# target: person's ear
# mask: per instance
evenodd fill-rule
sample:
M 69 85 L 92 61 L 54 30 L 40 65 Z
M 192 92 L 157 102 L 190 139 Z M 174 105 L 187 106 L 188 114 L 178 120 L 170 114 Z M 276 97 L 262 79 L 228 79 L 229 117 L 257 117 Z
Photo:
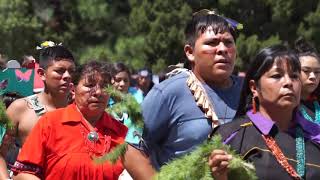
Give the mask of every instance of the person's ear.
M 194 49 L 191 45 L 187 44 L 184 46 L 184 50 L 185 54 L 189 61 L 194 62 L 195 59 L 194 54 Z
M 249 87 L 253 96 L 254 97 L 258 97 L 258 93 L 257 82 L 254 81 L 256 80 L 250 80 L 249 83 Z
M 46 77 L 45 72 L 45 70 L 41 68 L 39 68 L 38 70 L 37 68 L 37 73 L 42 80 L 45 81 Z
M 112 86 L 115 82 L 114 78 L 111 78 L 111 84 Z

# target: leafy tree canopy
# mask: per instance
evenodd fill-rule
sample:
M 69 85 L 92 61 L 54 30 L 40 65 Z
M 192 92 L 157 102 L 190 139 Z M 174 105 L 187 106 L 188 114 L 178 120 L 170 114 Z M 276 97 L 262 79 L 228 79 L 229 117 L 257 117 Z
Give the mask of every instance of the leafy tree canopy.
M 295 0 L 191 0 L 184 1 L 180 0 L 171 1 L 167 0 L 125 0 L 121 1 L 109 0 L 72 0 L 68 1 L 56 0 L 0 0 L 0 38 L 1 42 L 0 53 L 10 59 L 19 59 L 25 54 L 31 54 L 37 57 L 38 53 L 34 48 L 45 40 L 51 40 L 57 42 L 61 42 L 72 50 L 79 62 L 83 63 L 92 59 L 107 60 L 112 62 L 121 61 L 136 69 L 147 66 L 158 72 L 164 69 L 168 65 L 183 62 L 185 58 L 183 48 L 185 23 L 191 18 L 192 13 L 203 8 L 212 9 L 217 9 L 220 14 L 236 20 L 244 24 L 244 28 L 239 34 L 237 41 L 238 52 L 236 65 L 238 70 L 245 70 L 250 61 L 259 49 L 275 43 L 283 43 L 292 45 L 299 36 L 303 36 L 317 48 L 320 48 L 320 20 L 320 2 L 316 0 L 303 1 Z

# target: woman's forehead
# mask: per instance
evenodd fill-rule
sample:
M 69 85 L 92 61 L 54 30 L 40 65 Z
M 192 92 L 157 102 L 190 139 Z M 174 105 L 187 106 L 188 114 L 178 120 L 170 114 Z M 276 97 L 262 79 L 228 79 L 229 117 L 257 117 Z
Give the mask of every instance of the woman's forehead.
M 301 64 L 307 66 L 315 66 L 320 67 L 320 60 L 319 60 L 312 56 L 302 56 L 300 57 L 299 57 Z
M 294 66 L 292 62 L 290 64 L 290 59 L 289 61 L 288 57 L 276 57 L 270 69 L 269 68 L 269 72 L 270 70 L 277 71 L 277 70 L 293 72 L 291 71 L 298 71 L 297 69 L 292 66 Z

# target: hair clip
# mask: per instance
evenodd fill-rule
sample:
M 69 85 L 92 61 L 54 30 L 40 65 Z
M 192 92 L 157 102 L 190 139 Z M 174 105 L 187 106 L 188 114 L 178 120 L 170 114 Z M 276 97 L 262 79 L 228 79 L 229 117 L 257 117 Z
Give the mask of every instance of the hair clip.
M 52 41 L 45 41 L 41 43 L 40 46 L 37 46 L 36 49 L 39 50 L 45 49 L 49 47 L 60 46 L 62 46 L 62 43 L 57 44 Z
M 230 25 L 234 28 L 238 30 L 242 30 L 243 28 L 243 24 L 240 23 L 232 19 L 221 16 L 222 17 L 226 20 L 229 24 Z

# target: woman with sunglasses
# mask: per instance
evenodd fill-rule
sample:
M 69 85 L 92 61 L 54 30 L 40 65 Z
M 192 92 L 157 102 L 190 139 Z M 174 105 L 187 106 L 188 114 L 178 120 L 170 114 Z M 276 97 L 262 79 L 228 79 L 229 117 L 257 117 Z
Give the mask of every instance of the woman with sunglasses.
M 240 104 L 234 121 L 220 126 L 216 128 L 214 134 L 219 134 L 223 136 L 224 143 L 228 144 L 246 160 L 253 163 L 256 169 L 256 174 L 259 179 L 282 179 L 320 179 L 320 127 L 304 118 L 299 112 L 300 95 L 302 86 L 300 78 L 301 69 L 300 62 L 296 54 L 285 47 L 281 45 L 275 45 L 264 49 L 255 57 L 246 75 L 241 95 Z M 213 176 L 217 179 L 227 179 L 227 172 L 229 161 L 233 158 L 222 150 L 214 150 L 209 159 L 209 164 L 211 168 Z
M 123 143 L 127 132 L 127 128 L 109 115 L 105 111 L 109 96 L 103 89 L 111 83 L 110 67 L 100 62 L 92 61 L 82 66 L 76 72 L 74 83 L 75 85 L 75 98 L 74 103 L 66 107 L 45 114 L 41 118 L 27 138 L 15 163 L 13 169 L 15 175 L 15 179 L 46 179 L 50 180 L 65 179 L 112 179 L 117 180 L 123 169 L 122 162 L 118 161 L 114 164 L 107 162 L 100 164 L 95 163 L 92 158 L 101 156 L 109 152 L 117 145 Z
M 320 88 L 319 84 L 320 80 L 320 57 L 316 50 L 302 38 L 301 38 L 296 41 L 295 46 L 296 50 L 298 54 L 301 65 L 301 78 L 302 84 L 301 99 L 301 103 L 299 108 L 304 118 L 319 125 L 320 125 L 320 107 L 319 103 L 320 93 Z

